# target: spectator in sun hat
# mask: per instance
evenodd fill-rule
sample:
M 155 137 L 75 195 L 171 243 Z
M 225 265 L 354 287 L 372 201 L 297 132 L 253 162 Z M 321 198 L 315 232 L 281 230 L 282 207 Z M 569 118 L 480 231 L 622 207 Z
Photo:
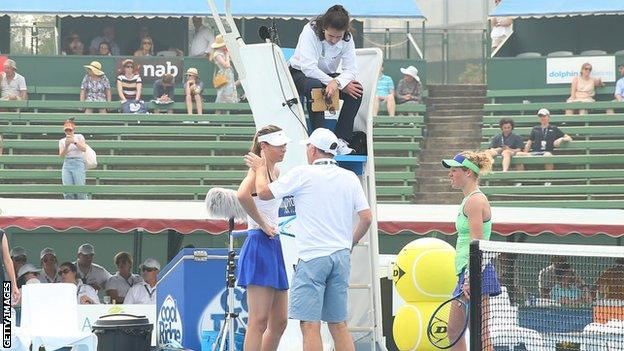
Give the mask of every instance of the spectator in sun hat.
M 413 66 L 408 66 L 410 67 L 400 69 L 404 76 L 404 78 L 399 81 L 396 91 L 397 104 L 410 103 L 421 103 L 422 87 L 420 78 L 418 75 L 418 69 Z
M 160 270 L 161 266 L 159 262 L 152 258 L 147 258 L 140 266 L 143 281 L 137 283 L 130 288 L 123 303 L 126 304 L 156 304 L 156 290 L 157 276 Z
M 55 251 L 51 247 L 46 247 L 41 251 L 40 256 L 42 270 L 39 278 L 42 283 L 58 283 L 61 281 L 60 276 L 58 270 L 58 260 Z
M 227 78 L 227 82 L 217 88 L 217 93 L 215 101 L 217 103 L 237 103 L 239 100 L 237 91 L 233 65 L 223 36 L 219 34 L 212 45 L 213 51 L 209 58 L 214 61 L 217 70 L 216 74 L 224 76 Z
M 186 81 L 184 85 L 186 106 L 187 106 L 187 114 L 193 114 L 193 101 L 196 105 L 197 114 L 199 115 L 203 114 L 203 105 L 202 94 L 204 83 L 200 79 L 198 70 L 192 67 L 186 70 Z
M 106 294 L 111 297 L 111 301 L 114 301 L 119 304 L 123 303 L 125 297 L 130 288 L 136 284 L 144 280 L 138 275 L 132 273 L 133 261 L 132 256 L 126 252 L 118 252 L 114 258 L 114 262 L 118 270 L 111 278 L 109 278 L 105 285 Z
M 11 59 L 7 59 L 3 65 L 4 72 L 0 73 L 0 100 L 28 100 L 27 91 L 27 87 L 25 78 L 17 72 L 17 66 L 15 61 Z
M 111 101 L 112 98 L 110 82 L 106 76 L 99 61 L 93 61 L 84 67 L 87 73 L 82 80 L 80 94 L 80 101 Z M 92 113 L 94 109 L 86 108 L 84 113 Z M 106 113 L 106 108 L 100 108 L 99 113 Z
M 93 245 L 89 243 L 85 243 L 78 248 L 76 264 L 77 270 L 77 276 L 82 279 L 84 283 L 93 287 L 96 291 L 104 288 L 106 282 L 110 279 L 111 275 L 105 268 L 93 262 L 95 251 Z
M 39 278 L 41 271 L 41 269 L 36 268 L 33 264 L 27 263 L 21 267 L 18 272 L 18 277 L 17 281 L 19 289 L 23 284 L 41 283 Z

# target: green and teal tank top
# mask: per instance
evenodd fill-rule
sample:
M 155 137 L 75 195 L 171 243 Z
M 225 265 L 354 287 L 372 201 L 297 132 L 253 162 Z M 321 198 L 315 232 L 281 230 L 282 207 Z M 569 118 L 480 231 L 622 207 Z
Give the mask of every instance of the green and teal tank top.
M 469 221 L 464 212 L 464 206 L 468 199 L 473 195 L 477 193 L 481 193 L 481 191 L 477 189 L 464 197 L 460 206 L 455 226 L 458 235 L 455 248 L 456 250 L 455 266 L 456 274 L 459 275 L 465 267 L 467 267 L 469 260 L 469 246 L 471 241 Z M 491 233 L 492 221 L 491 223 L 491 218 L 483 223 L 483 240 L 489 240 Z

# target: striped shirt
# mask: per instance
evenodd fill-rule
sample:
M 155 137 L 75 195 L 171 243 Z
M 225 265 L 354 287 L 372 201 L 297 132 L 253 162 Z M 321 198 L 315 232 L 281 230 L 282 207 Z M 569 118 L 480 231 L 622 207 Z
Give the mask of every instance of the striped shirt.
M 137 73 L 131 78 L 129 78 L 124 75 L 120 75 L 117 77 L 117 81 L 121 82 L 122 90 L 123 96 L 124 94 L 125 99 L 129 100 L 133 100 L 136 98 L 137 90 L 137 85 L 142 83 L 142 79 Z

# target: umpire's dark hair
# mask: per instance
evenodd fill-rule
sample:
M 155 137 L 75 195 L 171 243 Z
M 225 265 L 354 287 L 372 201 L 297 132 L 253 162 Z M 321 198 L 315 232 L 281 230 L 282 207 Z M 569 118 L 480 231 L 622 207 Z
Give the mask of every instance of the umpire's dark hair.
M 345 32 L 342 40 L 347 41 L 351 40 L 351 32 L 350 17 L 348 11 L 341 5 L 334 5 L 327 10 L 326 13 L 317 17 L 311 21 L 311 26 L 318 38 L 322 41 L 325 39 L 324 30 L 328 28 L 333 28 Z
M 499 122 L 499 127 L 502 128 L 502 126 L 506 124 L 510 124 L 512 129 L 513 130 L 515 126 L 515 122 L 510 118 L 508 118 L 504 117 L 506 118 L 501 118 Z

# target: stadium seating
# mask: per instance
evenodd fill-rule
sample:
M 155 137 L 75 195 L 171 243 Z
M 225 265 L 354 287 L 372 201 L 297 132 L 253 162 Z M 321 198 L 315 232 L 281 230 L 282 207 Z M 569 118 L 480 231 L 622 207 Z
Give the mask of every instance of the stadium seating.
M 57 154 L 62 122 L 67 118 L 67 114 L 51 113 L 0 113 L 1 132 L 4 137 L 4 155 L 0 156 L 0 195 L 5 196 L 29 196 L 58 198 L 62 192 L 86 192 L 94 198 L 124 198 L 201 199 L 210 186 L 236 187 L 246 172 L 241 156 L 248 150 L 255 129 L 251 114 L 205 115 L 188 115 L 76 114 L 77 132 L 85 135 L 89 143 L 98 154 L 98 169 L 87 171 L 87 186 L 80 189 L 60 185 L 60 167 L 63 161 Z M 400 118 L 376 117 L 374 131 L 378 198 L 382 201 L 403 202 L 411 200 L 424 120 L 423 116 L 405 116 Z

